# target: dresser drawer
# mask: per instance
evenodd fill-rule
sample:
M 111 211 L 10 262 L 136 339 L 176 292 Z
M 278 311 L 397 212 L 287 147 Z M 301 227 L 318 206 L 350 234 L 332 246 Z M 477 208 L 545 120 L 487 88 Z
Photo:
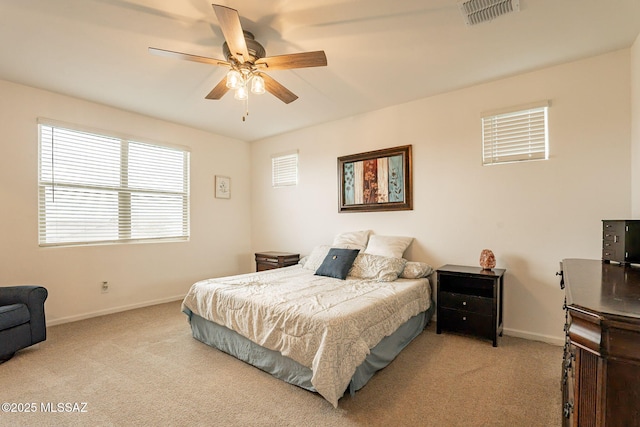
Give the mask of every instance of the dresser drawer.
M 603 248 L 602 253 L 602 259 L 605 260 L 611 260 L 615 261 L 619 258 L 616 257 L 616 252 L 615 248 Z
M 457 310 L 441 307 L 437 320 L 442 329 L 455 332 L 474 335 L 487 338 L 491 338 L 495 332 L 496 327 L 492 323 L 492 316 L 483 315 L 462 310 Z
M 602 229 L 603 249 L 605 249 L 605 243 L 615 244 L 619 242 L 621 236 L 624 236 L 625 230 L 625 221 L 610 221 L 604 220 Z
M 438 296 L 438 304 L 443 308 L 455 309 L 490 316 L 492 315 L 493 299 L 489 298 L 471 295 L 446 292 L 441 292 Z
M 607 232 L 615 234 L 619 234 L 624 232 L 625 225 L 625 221 L 615 221 L 603 220 L 603 234 Z
M 617 222 L 603 222 L 603 229 L 602 252 L 602 260 L 607 261 L 621 261 L 624 257 L 624 244 L 621 240 L 620 236 L 624 236 L 624 225 Z

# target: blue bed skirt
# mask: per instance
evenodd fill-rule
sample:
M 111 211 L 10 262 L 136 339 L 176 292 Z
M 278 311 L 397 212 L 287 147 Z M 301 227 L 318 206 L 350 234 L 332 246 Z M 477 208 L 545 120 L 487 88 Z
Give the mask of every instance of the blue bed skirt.
M 188 316 L 194 338 L 208 345 L 218 349 L 271 374 L 275 377 L 313 392 L 317 392 L 311 383 L 312 373 L 311 369 L 306 367 L 276 351 L 265 348 L 229 329 L 201 317 L 184 307 L 183 311 Z M 384 338 L 370 351 L 365 360 L 356 370 L 350 382 L 348 389 L 352 395 L 369 381 L 375 373 L 385 367 L 415 338 L 423 331 L 433 314 L 433 303 L 428 310 L 413 317 L 403 324 L 392 334 Z

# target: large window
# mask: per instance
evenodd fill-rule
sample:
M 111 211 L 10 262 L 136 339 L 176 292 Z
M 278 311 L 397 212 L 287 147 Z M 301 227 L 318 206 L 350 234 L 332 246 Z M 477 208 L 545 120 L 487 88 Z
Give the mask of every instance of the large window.
M 184 240 L 189 237 L 189 152 L 184 149 L 134 141 L 127 139 L 67 128 L 40 122 L 39 127 L 39 240 L 40 246 L 137 241 L 155 239 L 175 239 Z
M 483 164 L 488 165 L 511 162 L 533 160 L 548 160 L 548 127 L 547 122 L 548 102 L 543 102 L 510 110 L 483 114 L 482 118 L 483 138 Z

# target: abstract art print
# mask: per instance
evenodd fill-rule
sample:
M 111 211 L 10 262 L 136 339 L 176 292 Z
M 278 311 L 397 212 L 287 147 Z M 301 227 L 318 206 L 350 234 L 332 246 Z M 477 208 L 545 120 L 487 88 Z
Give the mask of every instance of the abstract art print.
M 373 211 L 412 210 L 412 198 L 411 145 L 403 146 L 340 157 L 338 159 L 339 207 L 339 212 L 369 212 Z

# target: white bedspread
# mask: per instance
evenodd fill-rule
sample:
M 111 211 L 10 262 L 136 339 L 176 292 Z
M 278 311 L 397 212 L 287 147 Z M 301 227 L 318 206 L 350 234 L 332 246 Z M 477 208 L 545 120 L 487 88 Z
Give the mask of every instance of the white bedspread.
M 183 301 L 185 307 L 202 317 L 233 330 L 261 346 L 277 351 L 311 369 L 313 374 L 311 381 L 317 392 L 336 407 L 357 367 L 362 363 L 372 347 L 413 316 L 427 309 L 431 304 L 429 279 L 401 279 L 391 282 L 380 282 L 348 278 L 344 281 L 315 275 L 313 271 L 296 266 L 249 274 L 204 280 L 194 284 Z
M 235 276 L 204 280 L 193 284 L 182 304 L 197 315 L 233 330 L 261 346 L 278 352 L 313 370 L 311 382 L 320 395 L 336 407 L 357 367 L 362 363 L 372 347 L 412 317 L 428 308 L 431 303 L 429 279 L 401 279 L 391 282 L 380 282 L 348 278 L 341 280 L 317 276 L 298 265 L 284 268 Z

